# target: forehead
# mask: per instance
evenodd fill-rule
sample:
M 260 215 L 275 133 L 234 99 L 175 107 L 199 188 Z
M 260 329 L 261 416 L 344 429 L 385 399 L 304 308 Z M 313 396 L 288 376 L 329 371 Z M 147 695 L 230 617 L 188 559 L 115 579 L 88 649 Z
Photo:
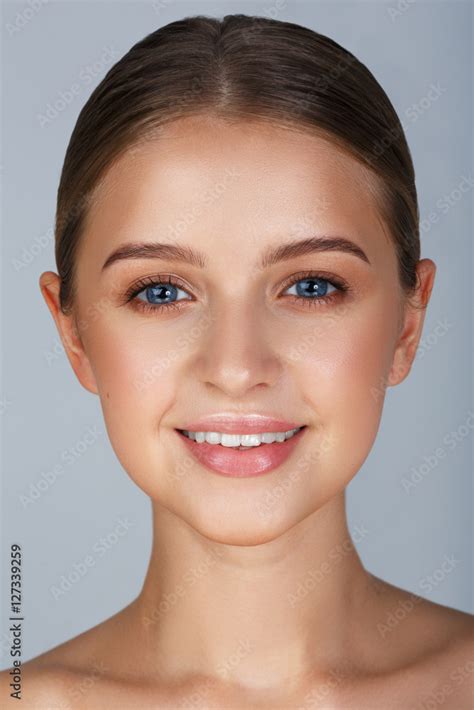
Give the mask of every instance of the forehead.
M 163 241 L 179 243 L 199 243 L 203 248 L 238 249 L 240 255 L 280 239 L 306 236 L 313 231 L 347 232 L 366 244 L 372 239 L 384 242 L 375 196 L 377 187 L 376 178 L 361 164 L 326 138 L 260 121 L 227 123 L 220 119 L 194 116 L 167 124 L 156 138 L 144 141 L 124 152 L 110 167 L 98 187 L 88 212 L 81 249 L 92 264 L 102 264 L 111 250 L 128 241 Z M 381 248 L 382 244 L 374 243 L 373 249 Z

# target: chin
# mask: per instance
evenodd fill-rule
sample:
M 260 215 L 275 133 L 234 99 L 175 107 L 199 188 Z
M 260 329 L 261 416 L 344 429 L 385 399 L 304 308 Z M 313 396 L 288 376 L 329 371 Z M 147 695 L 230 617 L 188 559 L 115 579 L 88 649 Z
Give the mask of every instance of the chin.
M 271 542 L 279 537 L 292 527 L 280 529 L 264 529 L 266 530 L 256 529 L 243 531 L 239 526 L 229 526 L 224 530 L 218 530 L 211 528 L 202 529 L 195 528 L 195 530 L 208 540 L 213 542 L 226 545 L 250 547 L 265 544 Z
M 286 501 L 286 505 L 280 505 L 269 515 L 261 515 L 258 510 L 249 510 L 243 511 L 229 510 L 229 506 L 223 506 L 217 511 L 212 512 L 208 506 L 205 510 L 193 511 L 194 513 L 184 521 L 197 532 L 210 541 L 222 544 L 240 546 L 254 546 L 268 543 L 279 538 L 311 514 L 315 510 L 297 510 L 291 507 L 290 501 Z

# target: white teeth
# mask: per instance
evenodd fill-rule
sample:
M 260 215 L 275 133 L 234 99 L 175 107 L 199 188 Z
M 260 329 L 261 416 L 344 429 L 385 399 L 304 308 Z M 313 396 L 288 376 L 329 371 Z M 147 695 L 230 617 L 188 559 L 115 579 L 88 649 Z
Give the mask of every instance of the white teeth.
M 212 445 L 221 445 L 227 447 L 245 447 L 249 448 L 261 445 L 262 443 L 267 444 L 275 442 L 282 442 L 289 438 L 299 431 L 303 427 L 300 427 L 284 432 L 267 432 L 256 434 L 246 434 L 242 435 L 236 434 L 229 434 L 217 432 L 194 432 L 184 430 L 182 433 L 198 443 L 206 442 Z

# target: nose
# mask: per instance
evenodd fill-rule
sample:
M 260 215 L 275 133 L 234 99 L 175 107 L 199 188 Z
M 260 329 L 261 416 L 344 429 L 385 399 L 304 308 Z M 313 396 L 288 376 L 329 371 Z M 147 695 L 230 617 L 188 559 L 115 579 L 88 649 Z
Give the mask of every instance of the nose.
M 202 340 L 200 350 L 193 364 L 194 375 L 209 388 L 217 388 L 231 398 L 243 397 L 252 388 L 274 385 L 282 373 L 282 364 L 269 331 L 269 323 L 265 324 L 265 315 L 256 308 L 240 304 L 226 309 L 221 309 L 215 316 L 207 331 L 206 337 Z

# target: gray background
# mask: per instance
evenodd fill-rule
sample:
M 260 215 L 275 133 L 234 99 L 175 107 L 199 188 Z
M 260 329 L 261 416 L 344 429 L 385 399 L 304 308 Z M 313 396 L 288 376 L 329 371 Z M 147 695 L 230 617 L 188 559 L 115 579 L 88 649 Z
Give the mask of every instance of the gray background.
M 127 605 L 139 592 L 151 549 L 151 507 L 148 498 L 131 482 L 117 460 L 106 435 L 99 400 L 81 387 L 72 371 L 37 283 L 42 271 L 55 268 L 53 245 L 53 226 L 56 192 L 65 149 L 80 109 L 107 69 L 137 41 L 161 25 L 190 14 L 223 15 L 237 11 L 295 21 L 332 37 L 366 63 L 387 92 L 401 118 L 414 159 L 422 220 L 422 254 L 438 263 L 438 271 L 417 360 L 407 381 L 388 390 L 379 435 L 368 459 L 348 489 L 349 526 L 364 525 L 368 532 L 357 546 L 365 566 L 376 575 L 437 602 L 472 613 L 472 522 L 471 491 L 473 411 L 471 368 L 472 346 L 471 238 L 472 224 L 472 5 L 467 2 L 300 2 L 279 0 L 222 2 L 43 2 L 3 4 L 2 157 L 3 186 L 2 339 L 3 378 L 0 391 L 2 434 L 2 554 L 2 667 L 8 667 L 9 547 L 16 541 L 23 546 L 23 661 L 93 626 Z M 100 539 L 112 532 L 121 516 L 133 523 L 125 536 L 119 538 L 67 592 L 55 599 L 51 588 L 93 549 Z M 44 126 L 39 117 L 62 96 L 70 97 Z M 22 498 L 35 492 L 38 497 L 27 504 Z M 407 491 L 406 480 L 418 481 Z M 446 556 L 453 562 L 442 568 Z

